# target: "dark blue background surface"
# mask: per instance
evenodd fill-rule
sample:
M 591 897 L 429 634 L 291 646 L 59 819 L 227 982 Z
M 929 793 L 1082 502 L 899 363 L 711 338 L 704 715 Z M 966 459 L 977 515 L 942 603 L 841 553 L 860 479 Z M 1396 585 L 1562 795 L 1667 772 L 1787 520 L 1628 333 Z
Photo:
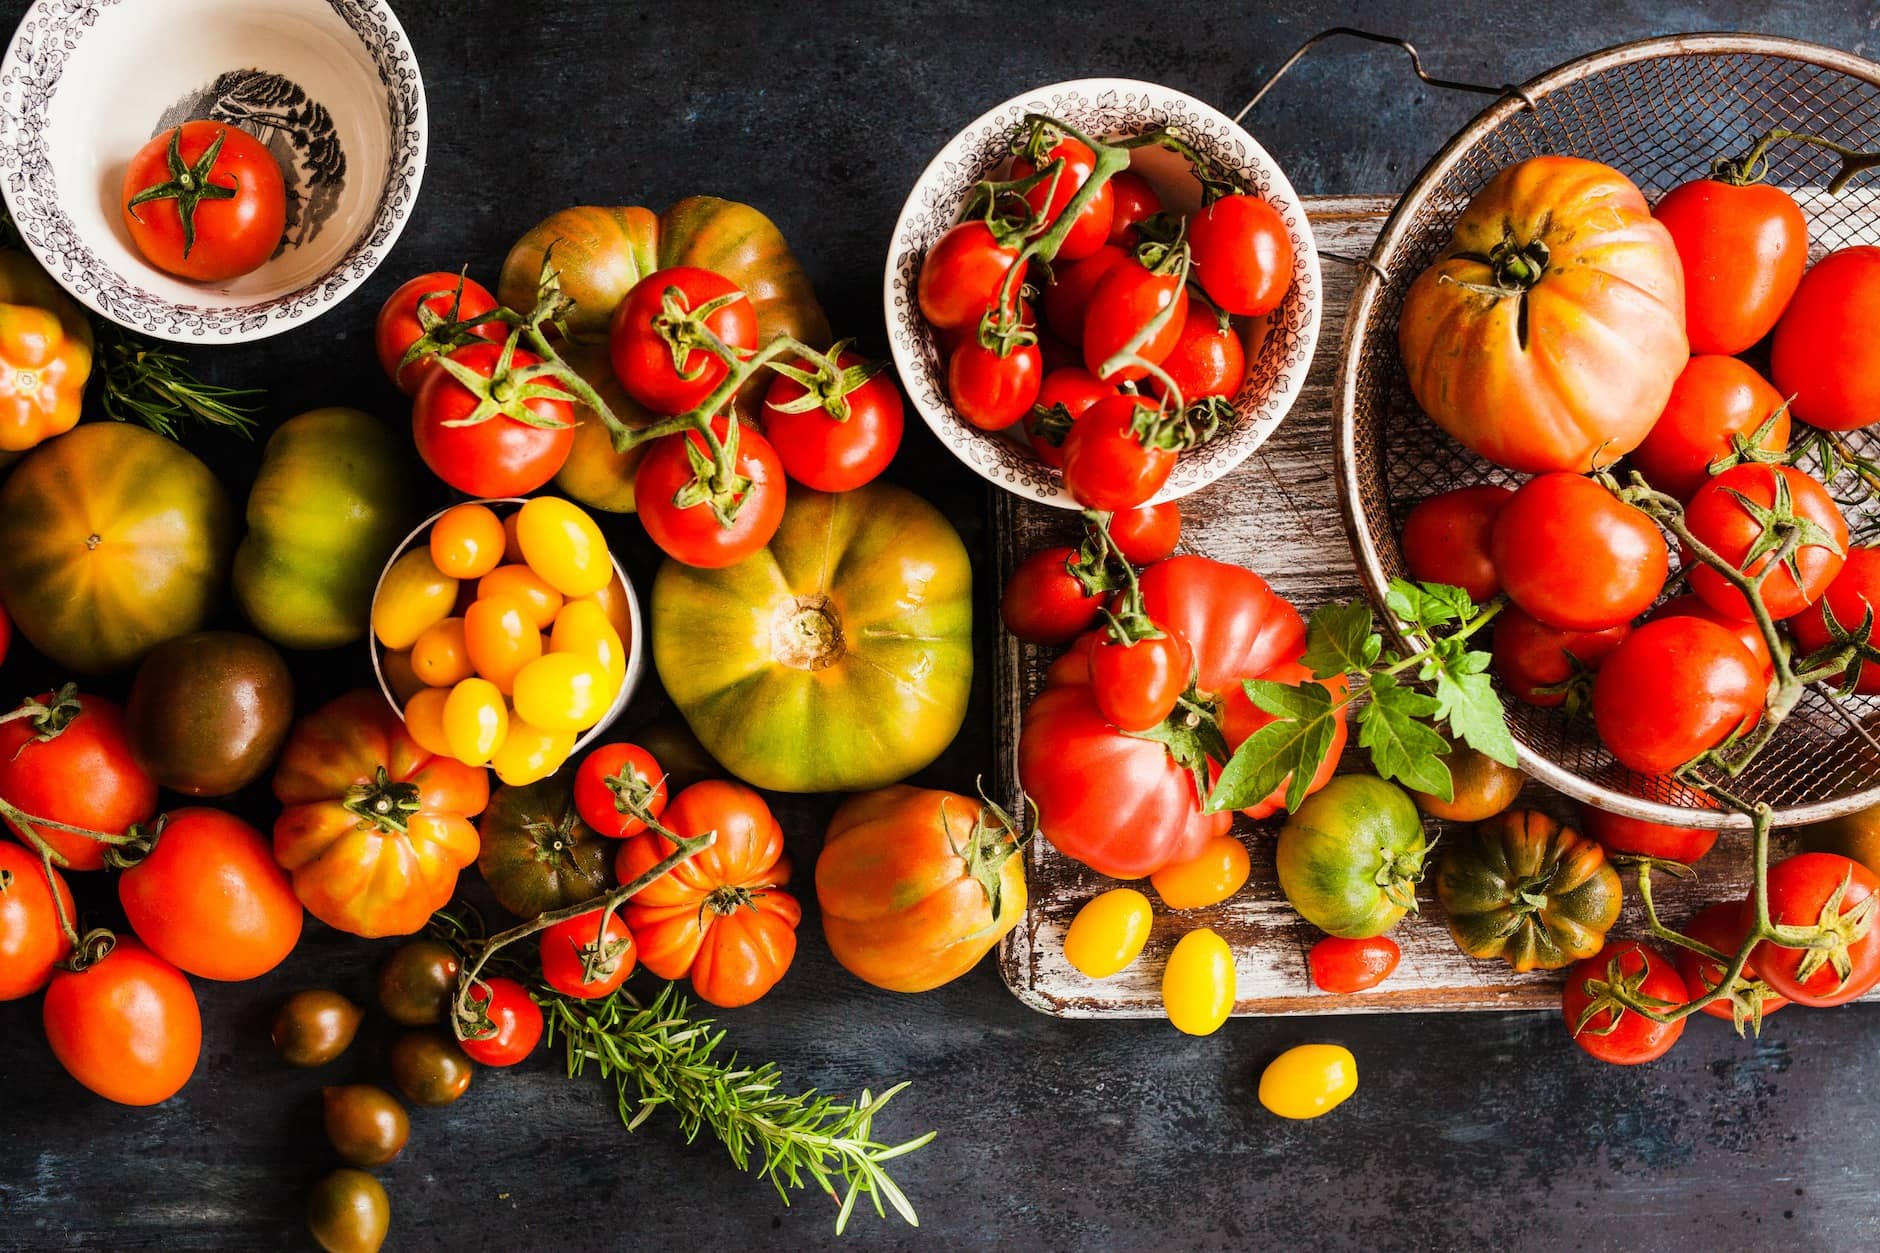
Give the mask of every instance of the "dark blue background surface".
M 937 993 L 909 999 L 867 989 L 832 964 L 812 916 L 791 976 L 759 1006 L 725 1016 L 737 1045 L 753 1058 L 776 1058 L 797 1084 L 847 1092 L 912 1079 L 878 1130 L 892 1140 L 937 1127 L 941 1138 L 895 1170 L 924 1222 L 920 1232 L 858 1216 L 849 1243 L 892 1247 L 1602 1247 L 1880 1247 L 1880 1013 L 1787 1011 L 1751 1043 L 1702 1018 L 1667 1060 L 1633 1071 L 1581 1058 L 1552 1014 L 1233 1021 L 1209 1040 L 1181 1038 L 1162 1023 L 1064 1023 L 1030 1014 L 1005 992 L 990 964 Z M 881 350 L 880 259 L 905 192 L 936 147 L 988 105 L 1031 86 L 1098 73 L 1144 77 L 1235 110 L 1267 70 L 1314 30 L 1347 21 L 1415 38 L 1440 76 L 1503 82 L 1626 38 L 1696 28 L 1753 28 L 1867 51 L 1880 8 L 1842 4 L 1186 3 L 1067 6 L 896 4 L 682 6 L 597 0 L 395 0 L 424 68 L 432 122 L 429 166 L 415 216 L 384 270 L 358 295 L 309 328 L 259 345 L 199 354 L 215 376 L 269 387 L 271 422 L 320 404 L 360 404 L 398 422 L 404 412 L 371 359 L 371 313 L 402 276 L 466 263 L 488 281 L 514 236 L 553 209 L 576 202 L 663 205 L 695 191 L 747 199 L 775 218 L 808 268 L 838 330 Z M 207 1031 L 200 1071 L 182 1095 L 154 1111 L 116 1109 L 82 1092 L 46 1054 L 35 1001 L 0 1005 L 0 1247 L 300 1247 L 304 1189 L 332 1164 L 317 1123 L 320 1075 L 285 1071 L 265 1043 L 270 1011 L 294 987 L 330 983 L 365 998 L 379 949 L 315 927 L 286 967 L 256 985 L 200 985 Z M 737 1175 L 714 1142 L 684 1147 L 663 1114 L 629 1137 L 593 1081 L 566 1081 L 546 1057 L 511 1073 L 484 1072 L 457 1106 L 415 1113 L 411 1148 L 382 1175 L 393 1197 L 393 1248 L 805 1247 L 828 1239 L 833 1208 L 812 1194 L 786 1210 L 764 1184 Z M 1304 193 L 1398 191 L 1480 101 L 1421 88 L 1392 51 L 1338 45 L 1310 59 L 1249 120 Z M 1351 1046 L 1364 1076 L 1356 1099 L 1319 1123 L 1284 1124 L 1257 1108 L 1257 1071 L 1284 1046 L 1317 1038 Z M 983 559 L 985 494 L 923 431 L 914 429 L 896 477 L 943 504 Z M 924 781 L 962 788 L 991 767 L 991 705 L 984 677 L 967 731 Z M 827 806 L 790 806 L 791 841 L 805 885 Z M 302 666 L 302 706 L 363 678 L 347 661 Z M 195 443 L 243 492 L 256 454 L 235 442 Z M 367 1037 L 333 1074 L 381 1080 L 382 1039 Z M 0 672 L 5 702 L 48 677 L 25 655 Z M 646 570 L 646 545 L 629 521 L 614 531 Z M 3 0 L 0 27 L 10 28 L 26 6 Z

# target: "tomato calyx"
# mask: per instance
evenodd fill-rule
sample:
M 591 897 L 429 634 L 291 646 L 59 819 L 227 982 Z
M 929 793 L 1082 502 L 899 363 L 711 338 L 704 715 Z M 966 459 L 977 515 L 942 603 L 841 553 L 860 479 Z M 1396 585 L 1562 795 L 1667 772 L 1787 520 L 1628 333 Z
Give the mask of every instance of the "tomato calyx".
M 167 157 L 169 180 L 143 189 L 126 203 L 127 210 L 141 222 L 136 210 L 142 205 L 162 200 L 176 200 L 183 236 L 183 258 L 189 258 L 196 239 L 195 215 L 201 202 L 234 199 L 238 193 L 239 183 L 231 177 L 230 185 L 224 186 L 212 181 L 213 170 L 226 138 L 226 130 L 219 132 L 192 167 L 184 162 L 180 150 L 182 128 L 179 124 L 171 130 Z
M 603 777 L 602 782 L 610 794 L 615 810 L 649 825 L 652 818 L 651 804 L 668 776 L 655 780 L 649 779 L 629 762 L 617 773 Z
M 454 289 L 440 289 L 420 294 L 414 306 L 421 333 L 400 358 L 394 373 L 401 374 L 410 365 L 425 358 L 435 356 L 441 360 L 457 349 L 480 341 L 481 337 L 474 333 L 476 328 L 492 321 L 513 326 L 513 315 L 501 308 L 470 318 L 462 318 L 461 309 L 468 270 L 459 273 Z M 449 293 L 450 305 L 446 312 L 439 312 L 431 306 L 432 299 Z
M 1794 666 L 1798 680 L 1804 682 L 1841 676 L 1837 690 L 1840 696 L 1852 696 L 1858 689 L 1863 664 L 1880 663 L 1880 647 L 1872 640 L 1876 621 L 1873 606 L 1865 605 L 1861 621 L 1853 629 L 1843 626 L 1825 597 L 1818 604 L 1822 621 L 1829 635 L 1829 643 L 1798 661 Z
M 1589 999 L 1571 1027 L 1575 1039 L 1584 1034 L 1603 1036 L 1610 1035 L 1618 1029 L 1628 1011 L 1639 1012 L 1649 1017 L 1677 1009 L 1678 1003 L 1645 992 L 1642 986 L 1654 971 L 1650 961 L 1641 961 L 1636 971 L 1626 972 L 1622 952 L 1609 958 L 1604 980 L 1589 976 L 1582 979 L 1582 989 Z M 1593 1020 L 1604 1013 L 1606 1019 L 1602 1025 L 1593 1026 Z
M 1027 427 L 1028 435 L 1052 448 L 1062 448 L 1065 439 L 1072 427 L 1075 417 L 1064 402 L 1057 401 L 1047 409 L 1041 405 L 1034 405 Z
M 1199 800 L 1206 803 L 1210 793 L 1210 762 L 1226 762 L 1232 756 L 1222 730 L 1221 700 L 1192 687 L 1177 700 L 1175 708 L 1161 723 L 1146 730 L 1118 732 L 1129 737 L 1161 744 L 1173 762 L 1192 775 Z
M 986 895 L 991 916 L 996 920 L 1002 916 L 1003 867 L 1010 858 L 1022 850 L 1030 838 L 1006 811 L 987 796 L 981 779 L 979 791 L 981 807 L 963 844 L 955 840 L 944 802 L 940 806 L 941 828 L 954 854 L 964 862 L 967 876 L 978 882 Z
M 513 365 L 521 332 L 513 331 L 504 342 L 501 352 L 487 374 L 448 356 L 437 357 L 437 365 L 479 400 L 477 405 L 467 416 L 442 422 L 443 427 L 458 428 L 478 425 L 501 416 L 526 426 L 546 430 L 562 429 L 574 424 L 544 415 L 528 407 L 531 400 L 569 401 L 572 397 L 558 382 L 566 366 L 547 360 L 524 366 Z
M 1824 903 L 1817 920 L 1810 928 L 1780 928 L 1785 932 L 1799 931 L 1810 937 L 1806 942 L 1807 950 L 1796 967 L 1795 978 L 1797 983 L 1805 984 L 1825 967 L 1831 967 L 1837 977 L 1830 995 L 1844 987 L 1854 972 L 1849 948 L 1865 937 L 1873 925 L 1876 907 L 1880 907 L 1880 895 L 1869 895 L 1845 914 L 1840 911 L 1852 878 L 1851 867 Z
M 341 802 L 343 808 L 365 822 L 372 824 L 385 834 L 403 833 L 406 829 L 409 817 L 422 807 L 419 787 L 410 781 L 392 781 L 387 770 L 382 764 L 377 769 L 374 781 L 350 786 Z
M 16 751 L 23 751 L 28 744 L 42 744 L 57 738 L 83 711 L 82 700 L 78 693 L 76 684 L 67 682 L 46 699 L 28 698 L 13 710 L 0 716 L 0 723 L 24 719 L 29 720 L 33 729 L 33 736 Z
M 838 341 L 809 369 L 779 361 L 770 364 L 773 371 L 796 382 L 805 389 L 805 394 L 788 401 L 771 405 L 777 412 L 793 414 L 805 413 L 819 408 L 836 422 L 847 422 L 851 415 L 851 406 L 847 397 L 881 374 L 888 364 L 885 360 L 865 361 L 858 365 L 843 367 L 838 364 L 843 354 L 853 348 L 854 340 Z
M 679 379 L 690 382 L 702 377 L 710 367 L 712 357 L 730 365 L 738 359 L 738 353 L 707 325 L 707 319 L 721 310 L 748 298 L 742 290 L 731 291 L 709 299 L 692 309 L 686 302 L 686 294 L 678 285 L 669 285 L 662 291 L 660 312 L 651 320 L 654 330 L 670 348 L 672 369 Z M 696 364 L 689 364 L 695 352 L 702 354 Z
M 722 527 L 732 528 L 740 510 L 751 494 L 752 480 L 736 470 L 741 423 L 734 420 L 727 423 L 727 435 L 721 441 L 708 424 L 697 433 L 711 446 L 710 452 L 700 448 L 697 441 L 686 436 L 684 446 L 694 477 L 673 495 L 672 504 L 680 510 L 703 506 L 709 509 Z
M 1804 586 L 1798 551 L 1805 547 L 1821 547 L 1845 557 L 1845 548 L 1819 523 L 1796 512 L 1787 476 L 1777 473 L 1773 475 L 1773 503 L 1766 507 L 1734 487 L 1718 484 L 1761 529 L 1737 568 L 1747 575 L 1760 581 L 1779 565 L 1788 572 L 1798 588 Z M 1770 558 L 1766 565 L 1758 566 L 1766 558 Z
M 1741 158 L 1718 157 L 1711 161 L 1708 178 L 1731 186 L 1742 187 L 1763 181 L 1769 172 L 1768 149 L 1777 142 L 1795 141 L 1827 149 L 1842 157 L 1841 167 L 1827 185 L 1828 194 L 1836 195 L 1858 174 L 1868 169 L 1880 167 L 1880 153 L 1869 153 L 1808 133 L 1775 127 L 1759 136 Z
M 1731 451 L 1716 458 L 1706 467 L 1707 473 L 1713 477 L 1740 464 L 1795 464 L 1796 453 L 1788 449 L 1773 449 L 1765 446 L 1777 423 L 1789 414 L 1794 396 L 1786 397 L 1748 436 L 1739 431 L 1730 435 Z
M 1378 846 L 1379 865 L 1372 880 L 1389 904 L 1419 914 L 1420 908 L 1416 896 L 1416 889 L 1426 874 L 1428 853 L 1435 848 L 1437 841 L 1431 841 L 1419 850 L 1395 850 L 1382 846 Z M 1544 895 L 1536 902 L 1530 892 L 1517 887 L 1516 894 L 1516 913 L 1537 910 L 1547 902 Z

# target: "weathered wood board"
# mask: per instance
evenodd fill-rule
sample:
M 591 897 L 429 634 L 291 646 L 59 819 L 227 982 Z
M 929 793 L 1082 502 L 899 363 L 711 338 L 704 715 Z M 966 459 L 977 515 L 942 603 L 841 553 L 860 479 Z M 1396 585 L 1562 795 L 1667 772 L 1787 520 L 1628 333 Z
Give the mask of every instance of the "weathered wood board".
M 1025 852 L 1030 888 L 1028 916 L 1003 944 L 999 960 L 1004 979 L 1021 1001 L 1043 1012 L 1068 1017 L 1161 1015 L 1160 978 L 1167 953 L 1183 934 L 1200 925 L 1214 928 L 1234 949 L 1238 980 L 1237 1014 L 1558 1009 L 1558 974 L 1514 975 L 1503 963 L 1464 958 L 1449 937 L 1430 876 L 1419 893 L 1421 916 L 1408 918 L 1392 934 L 1404 951 L 1399 971 L 1377 989 L 1341 997 L 1321 993 L 1309 980 L 1305 954 L 1320 933 L 1293 913 L 1278 889 L 1273 852 L 1279 823 L 1239 820 L 1235 830 L 1250 846 L 1253 873 L 1247 888 L 1220 907 L 1177 913 L 1159 907 L 1147 950 L 1130 968 L 1109 980 L 1093 981 L 1072 968 L 1063 956 L 1063 935 L 1079 906 L 1114 883 L 1037 840 Z M 1327 600 L 1359 595 L 1359 580 L 1340 515 L 1334 480 L 1333 398 L 1340 338 L 1353 280 L 1353 267 L 1329 258 L 1324 261 L 1326 300 L 1317 356 L 1298 404 L 1270 439 L 1232 475 L 1183 501 L 1183 550 L 1247 565 L 1306 612 Z M 1054 651 L 1025 645 L 1002 631 L 997 673 L 1002 793 L 1016 799 L 1016 749 L 1022 710 L 1039 688 Z M 1701 864 L 1696 882 L 1653 880 L 1661 915 L 1675 925 L 1710 901 L 1744 895 L 1749 875 L 1746 836 L 1727 832 Z M 1021 557 L 1049 544 L 1076 542 L 1077 514 L 1000 493 L 994 507 L 1002 584 Z M 1382 198 L 1317 198 L 1306 201 L 1321 253 L 1365 257 L 1392 202 Z M 1572 802 L 1532 783 L 1519 802 L 1572 817 Z M 1617 932 L 1643 934 L 1643 916 L 1628 879 L 1628 901 Z M 1360 750 L 1350 748 L 1344 768 L 1362 769 Z M 1443 823 L 1426 822 L 1432 838 L 1441 838 Z M 1136 885 L 1157 900 L 1147 882 Z

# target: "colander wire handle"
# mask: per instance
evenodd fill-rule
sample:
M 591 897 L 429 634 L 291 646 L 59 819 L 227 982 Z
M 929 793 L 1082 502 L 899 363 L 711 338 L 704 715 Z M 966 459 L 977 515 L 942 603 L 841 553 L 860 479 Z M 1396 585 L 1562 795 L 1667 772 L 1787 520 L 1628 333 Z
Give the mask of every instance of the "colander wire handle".
M 1321 31 L 1307 39 L 1265 80 L 1232 119 L 1237 125 L 1305 55 L 1318 44 L 1334 37 L 1344 36 L 1397 47 L 1408 54 L 1413 72 L 1419 80 L 1431 86 L 1498 97 L 1511 96 L 1519 98 L 1527 108 L 1532 108 L 1534 103 L 1521 88 L 1513 85 L 1492 86 L 1439 78 L 1430 74 L 1424 69 L 1418 49 L 1406 39 L 1350 27 L 1338 26 Z

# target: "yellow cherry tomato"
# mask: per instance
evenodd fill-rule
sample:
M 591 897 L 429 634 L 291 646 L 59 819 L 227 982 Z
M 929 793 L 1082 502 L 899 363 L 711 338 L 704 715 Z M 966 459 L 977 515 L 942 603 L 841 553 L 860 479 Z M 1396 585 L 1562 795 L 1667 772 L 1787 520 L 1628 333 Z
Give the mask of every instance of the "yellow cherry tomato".
M 1258 1099 L 1267 1110 L 1281 1117 L 1299 1120 L 1315 1118 L 1330 1111 L 1354 1093 L 1359 1082 L 1355 1058 L 1347 1048 L 1332 1044 L 1305 1044 L 1288 1049 L 1268 1064 L 1261 1076 L 1258 1089 Z
M 606 542 L 597 524 L 586 512 L 563 498 L 540 495 L 527 501 L 516 514 L 518 542 L 526 564 L 566 598 L 586 597 L 602 590 L 612 579 L 613 569 Z
M 522 667 L 515 677 L 513 697 L 518 718 L 546 730 L 579 732 L 593 726 L 606 712 L 616 686 L 599 662 L 579 654 L 550 652 Z
M 450 690 L 443 711 L 444 732 L 450 754 L 466 765 L 477 766 L 485 764 L 504 742 L 508 727 L 508 711 L 503 694 L 487 679 L 473 677 L 462 681 Z
M 452 687 L 475 672 L 468 654 L 464 618 L 448 617 L 426 629 L 410 649 L 410 663 L 413 671 L 422 682 L 432 687 Z
M 445 732 L 444 715 L 450 691 L 441 687 L 426 687 L 412 696 L 404 707 L 404 719 L 410 735 L 421 747 L 434 754 L 448 756 L 453 754 Z
M 398 701 L 407 701 L 426 686 L 414 671 L 409 649 L 383 653 L 381 660 L 381 669 L 387 684 Z
M 542 636 L 525 604 L 511 595 L 478 599 L 466 610 L 464 618 L 467 655 L 476 673 L 491 682 L 504 694 L 512 692 L 515 677 L 522 667 L 543 654 Z
M 598 661 L 611 677 L 616 687 L 623 681 L 626 671 L 625 651 L 620 638 L 608 618 L 605 609 L 595 600 L 589 598 L 568 601 L 557 616 L 549 638 L 549 652 L 572 653 Z
M 374 634 L 388 650 L 407 650 L 426 629 L 450 614 L 457 598 L 458 582 L 439 571 L 432 561 L 428 548 L 421 546 L 408 551 L 397 559 L 384 575 L 373 602 L 371 617 Z
M 511 564 L 498 567 L 478 581 L 477 599 L 505 596 L 513 597 L 525 604 L 535 628 L 546 630 L 564 604 L 564 596 L 526 565 Z
M 1141 892 L 1130 888 L 1115 888 L 1093 897 L 1081 907 L 1067 931 L 1064 943 L 1065 958 L 1080 972 L 1093 979 L 1103 979 L 1113 976 L 1133 963 L 1141 953 L 1149 937 L 1152 919 L 1151 903 Z
M 505 739 L 491 758 L 490 765 L 502 783 L 515 787 L 534 782 L 553 774 L 566 761 L 576 740 L 575 732 L 542 730 L 516 717 L 511 717 Z
M 433 526 L 429 539 L 429 548 L 434 564 L 445 574 L 458 579 L 477 579 L 490 572 L 502 562 L 506 540 L 503 523 L 491 509 L 481 504 L 468 503 L 453 507 L 442 514 Z
M 505 534 L 505 545 L 502 559 L 505 564 L 515 564 L 524 562 L 518 531 L 519 518 L 517 513 L 512 512 L 502 520 Z
M 1211 1035 L 1226 1021 L 1235 1003 L 1237 982 L 1232 954 L 1225 940 L 1205 926 L 1189 932 L 1178 941 L 1165 966 L 1162 983 L 1163 1006 L 1172 1024 L 1183 1033 L 1199 1036 Z
M 1200 909 L 1227 900 L 1245 884 L 1250 874 L 1250 859 L 1244 844 L 1238 837 L 1228 834 L 1209 839 L 1196 859 L 1166 866 L 1153 874 L 1150 881 L 1167 907 L 1176 910 Z
M 610 583 L 592 598 L 606 611 L 609 621 L 622 641 L 628 640 L 631 635 L 631 624 L 627 590 L 619 574 L 615 573 Z

